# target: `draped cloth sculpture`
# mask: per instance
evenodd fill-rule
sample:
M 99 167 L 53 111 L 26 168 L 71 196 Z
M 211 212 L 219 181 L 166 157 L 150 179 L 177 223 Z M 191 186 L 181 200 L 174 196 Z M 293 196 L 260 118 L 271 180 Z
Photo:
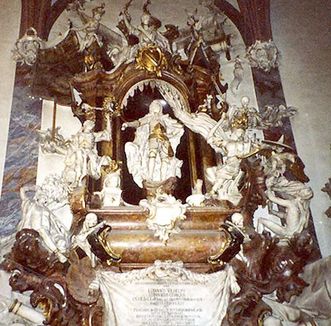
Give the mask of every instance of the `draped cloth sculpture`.
M 199 321 L 199 325 L 211 326 L 220 325 L 225 316 L 231 293 L 235 294 L 240 291 L 232 267 L 228 267 L 221 271 L 209 275 L 194 273 L 184 268 L 182 262 L 156 261 L 152 267 L 120 274 L 109 271 L 98 271 L 96 278 L 90 285 L 90 289 L 96 289 L 100 288 L 105 304 L 106 311 L 105 315 L 106 319 L 105 326 L 124 326 L 129 325 L 136 326 L 141 325 L 146 321 L 154 325 L 174 325 L 181 319 L 183 325 L 188 325 L 194 316 L 195 322 Z M 149 310 L 154 308 L 154 314 Z

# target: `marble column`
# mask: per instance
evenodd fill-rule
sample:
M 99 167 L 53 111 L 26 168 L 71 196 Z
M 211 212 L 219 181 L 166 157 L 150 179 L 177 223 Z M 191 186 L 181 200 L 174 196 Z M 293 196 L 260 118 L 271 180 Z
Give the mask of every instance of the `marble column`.
M 17 73 L 14 89 L 11 113 L 8 138 L 7 148 L 2 189 L 2 194 L 0 202 L 0 236 L 8 235 L 14 231 L 16 225 L 20 219 L 20 205 L 19 190 L 22 185 L 31 183 L 35 184 L 37 170 L 38 154 L 39 147 L 37 130 L 40 128 L 42 100 L 30 98 L 28 92 L 28 86 L 23 84 L 24 74 Z

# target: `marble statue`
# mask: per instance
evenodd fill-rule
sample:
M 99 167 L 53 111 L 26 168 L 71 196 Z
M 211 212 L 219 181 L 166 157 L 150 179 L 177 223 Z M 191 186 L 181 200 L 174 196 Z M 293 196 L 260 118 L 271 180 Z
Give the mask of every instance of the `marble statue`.
M 116 206 L 120 206 L 122 200 L 121 193 L 122 195 L 121 184 L 121 170 L 116 163 L 109 166 L 102 167 L 105 171 L 106 175 L 103 182 L 103 186 L 101 192 L 95 192 L 95 194 L 99 195 L 102 203 L 102 207 Z
M 227 117 L 229 121 L 231 128 L 251 129 L 255 129 L 259 124 L 260 117 L 258 112 L 256 108 L 249 106 L 250 98 L 244 95 L 241 99 L 241 106 L 239 107 L 232 105 L 229 107 L 229 111 L 227 113 Z
M 168 241 L 171 234 L 178 233 L 180 232 L 180 230 L 177 223 L 186 218 L 185 213 L 186 209 L 186 205 L 181 203 L 181 201 L 176 199 L 174 196 L 158 192 L 154 198 L 150 199 L 144 199 L 140 201 L 139 205 L 147 209 L 148 209 L 149 213 L 147 221 L 148 228 L 154 231 L 154 235 L 159 238 L 162 242 L 166 243 Z
M 311 188 L 299 181 L 290 181 L 285 177 L 285 173 L 288 169 L 288 164 L 293 164 L 296 158 L 295 154 L 288 152 L 284 152 L 282 147 L 278 146 L 273 149 L 269 158 L 264 163 L 264 171 L 267 177 L 265 182 L 267 189 L 265 193 L 268 200 L 268 211 L 271 217 L 267 218 L 259 218 L 257 222 L 257 229 L 259 233 L 266 229 L 274 233 L 285 242 L 289 239 L 293 237 L 294 234 L 302 232 L 308 225 L 309 215 L 310 217 L 309 206 L 310 200 L 313 195 Z M 275 205 L 282 208 L 275 209 Z M 280 219 L 279 221 L 273 217 Z
M 201 179 L 197 179 L 197 180 L 193 189 L 192 190 L 192 194 L 186 198 L 186 203 L 190 206 L 195 206 L 200 207 L 198 206 L 203 206 L 203 201 L 205 200 L 205 196 L 202 192 L 203 181 Z
M 127 158 L 128 169 L 137 185 L 142 188 L 143 186 L 142 182 L 145 180 L 153 182 L 162 182 L 171 177 L 181 177 L 181 169 L 182 162 L 175 157 L 176 149 L 184 132 L 183 126 L 177 121 L 162 112 L 162 100 L 154 100 L 149 107 L 149 113 L 143 117 L 135 121 L 123 123 L 122 128 L 123 132 L 126 128 L 131 127 L 136 129 L 135 138 L 133 142 L 129 142 L 125 144 L 125 151 Z
M 100 22 L 105 12 L 104 8 L 105 4 L 103 3 L 98 7 L 94 8 L 92 11 L 92 16 L 82 15 L 81 8 L 77 8 L 76 11 L 78 13 L 79 17 L 83 23 L 82 27 L 72 28 L 72 30 L 76 31 L 79 38 L 80 46 L 80 52 L 90 47 L 94 41 L 101 47 L 102 45 L 102 41 L 99 35 L 98 36 L 98 31 L 100 26 Z
M 110 157 L 106 156 L 100 157 L 97 152 L 96 145 L 97 142 L 110 140 L 110 133 L 108 129 L 100 132 L 94 132 L 95 123 L 89 119 L 83 123 L 83 126 L 80 131 L 75 134 L 71 139 L 71 145 L 65 156 L 65 168 L 63 172 L 63 177 L 65 181 L 73 187 L 80 185 L 84 177 L 88 175 L 95 179 L 99 179 L 101 175 L 101 167 L 108 165 L 111 161 Z
M 228 159 L 225 164 L 220 164 L 215 167 L 207 168 L 206 173 L 207 179 L 211 182 L 212 186 L 211 194 L 215 196 L 218 200 L 226 200 L 230 201 L 234 205 L 238 205 L 242 197 L 242 196 L 238 188 L 239 183 L 245 173 L 240 169 L 240 160 L 235 156 Z
M 274 178 L 276 179 L 269 178 L 267 185 L 266 195 L 269 201 L 268 206 L 269 213 L 279 218 L 282 224 L 280 224 L 267 218 L 259 218 L 257 225 L 257 230 L 260 232 L 265 229 L 273 232 L 286 243 L 287 239 L 292 238 L 295 234 L 300 233 L 306 228 L 307 228 L 310 214 L 309 206 L 310 200 L 313 196 L 313 193 L 310 187 L 299 181 L 289 181 L 284 177 Z M 273 205 L 277 205 L 283 209 L 275 209 Z
M 91 120 L 86 120 L 83 124 L 82 128 L 75 134 L 71 136 L 70 140 L 58 142 L 57 139 L 50 138 L 46 145 L 43 141 L 43 149 L 51 153 L 56 153 L 64 156 L 64 163 L 65 167 L 62 174 L 63 179 L 70 187 L 72 189 L 82 184 L 84 177 L 89 176 L 95 179 L 99 179 L 101 175 L 101 167 L 109 165 L 112 161 L 110 157 L 106 156 L 99 157 L 96 147 L 96 143 L 102 141 L 109 141 L 111 138 L 110 126 L 108 122 L 105 130 L 98 132 L 94 132 L 95 123 Z
M 55 253 L 61 262 L 65 262 L 67 259 L 65 255 L 69 247 L 70 230 L 73 219 L 73 216 L 68 201 L 68 192 L 66 186 L 60 178 L 56 176 L 49 176 L 40 187 L 32 186 L 23 186 L 20 191 L 22 215 L 22 219 L 18 225 L 17 230 L 28 229 L 33 229 L 39 233 L 46 248 L 51 252 Z M 29 198 L 28 191 L 36 191 L 32 199 Z
M 261 121 L 263 122 L 261 127 L 265 128 L 272 127 L 281 127 L 283 124 L 283 119 L 292 117 L 296 114 L 297 110 L 298 109 L 292 106 L 278 105 L 279 106 L 271 105 L 266 105 L 264 108 L 262 113 L 260 113 Z
M 245 128 L 252 131 L 258 130 L 262 130 L 267 129 L 273 127 L 282 127 L 284 119 L 292 117 L 297 111 L 297 109 L 291 106 L 287 107 L 283 105 L 276 106 L 272 105 L 266 105 L 260 113 L 255 107 L 249 105 L 250 101 L 250 98 L 244 95 L 241 99 L 241 105 L 242 106 L 238 107 L 234 105 L 230 106 L 227 114 L 230 125 L 233 128 Z
M 59 132 L 60 128 L 61 127 L 57 127 L 53 130 L 52 131 L 49 127 L 47 130 L 42 130 L 38 131 L 39 139 L 39 145 L 42 152 L 46 154 L 54 153 L 58 153 L 60 147 L 64 152 L 68 149 L 70 142 L 63 137 Z
M 138 47 L 141 48 L 146 46 L 152 44 L 156 45 L 171 52 L 169 41 L 158 31 L 161 26 L 161 23 L 156 17 L 152 16 L 148 9 L 148 6 L 151 2 L 147 0 L 144 5 L 144 11 L 140 19 L 141 22 L 140 26 L 134 26 L 131 21 L 131 17 L 128 11 L 128 5 L 126 5 L 120 17 L 124 23 L 128 31 L 131 35 L 135 35 L 139 40 Z
M 96 214 L 92 213 L 88 213 L 85 218 L 82 228 L 79 233 L 72 238 L 72 247 L 70 248 L 74 249 L 78 247 L 84 251 L 87 256 L 90 260 L 92 268 L 95 268 L 97 264 L 97 259 L 96 255 L 92 252 L 91 247 L 91 246 L 88 241 L 88 236 L 99 229 L 103 226 L 105 225 L 105 221 L 98 223 L 98 218 Z
M 13 51 L 13 59 L 17 62 L 31 66 L 36 62 L 37 54 L 40 48 L 41 50 L 45 45 L 45 41 L 38 37 L 37 32 L 33 27 L 30 27 L 25 33 L 22 38 L 18 39 L 15 44 Z
M 233 129 L 231 133 L 227 133 L 225 138 L 222 139 L 211 134 L 208 140 L 208 144 L 213 144 L 214 148 L 218 148 L 216 152 L 222 153 L 223 157 L 223 164 L 219 164 L 215 167 L 208 168 L 206 171 L 206 175 L 208 179 L 212 184 L 212 193 L 216 194 L 216 198 L 220 200 L 228 200 L 234 205 L 238 205 L 242 197 L 242 196 L 238 187 L 240 182 L 244 175 L 244 173 L 240 168 L 241 160 L 245 157 L 250 155 L 255 152 L 260 148 L 258 143 L 248 137 L 244 129 L 239 128 L 237 129 Z
M 244 174 L 240 168 L 240 163 L 242 159 L 255 153 L 261 148 L 261 144 L 257 140 L 250 137 L 246 131 L 248 126 L 248 120 L 246 115 L 240 115 L 233 112 L 227 113 L 223 113 L 219 121 L 213 120 L 210 116 L 205 113 L 190 113 L 184 110 L 181 101 L 170 90 L 164 89 L 161 92 L 173 108 L 174 114 L 183 124 L 194 132 L 199 133 L 216 152 L 222 154 L 223 159 L 223 163 L 207 169 L 206 176 L 213 186 L 212 195 L 216 193 L 216 198 L 220 200 L 229 200 L 232 204 L 237 205 L 242 197 L 238 188 L 239 183 Z M 249 99 L 243 98 L 243 106 L 248 108 Z

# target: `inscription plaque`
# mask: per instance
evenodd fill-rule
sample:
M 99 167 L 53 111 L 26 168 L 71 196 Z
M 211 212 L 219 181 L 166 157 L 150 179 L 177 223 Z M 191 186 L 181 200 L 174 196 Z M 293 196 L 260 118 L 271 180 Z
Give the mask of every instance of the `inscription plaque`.
M 106 304 L 106 326 L 113 326 L 208 326 L 220 325 L 225 315 L 231 293 L 236 293 L 240 290 L 231 267 L 212 274 L 199 274 L 186 270 L 181 262 L 164 262 L 156 261 L 153 266 L 142 270 L 135 270 L 127 273 L 99 272 L 94 283 L 99 286 Z

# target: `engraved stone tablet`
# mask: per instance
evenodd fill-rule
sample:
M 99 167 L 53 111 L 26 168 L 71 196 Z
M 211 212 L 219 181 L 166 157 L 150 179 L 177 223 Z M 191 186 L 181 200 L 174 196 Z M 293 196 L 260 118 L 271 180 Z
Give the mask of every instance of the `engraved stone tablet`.
M 164 262 L 156 261 L 154 265 L 146 269 L 133 271 L 121 274 L 112 272 L 98 272 L 96 281 L 94 283 L 99 285 L 106 305 L 105 315 L 106 319 L 105 325 L 110 326 L 205 326 L 220 325 L 225 315 L 231 293 L 237 293 L 240 289 L 236 281 L 233 270 L 230 266 L 224 270 L 211 274 L 198 274 L 185 269 L 182 262 Z

